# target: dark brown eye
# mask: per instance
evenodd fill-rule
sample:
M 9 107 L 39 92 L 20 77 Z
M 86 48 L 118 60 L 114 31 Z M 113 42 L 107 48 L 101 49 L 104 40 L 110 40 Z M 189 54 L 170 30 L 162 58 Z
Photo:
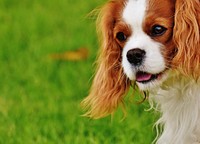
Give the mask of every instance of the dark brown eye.
M 126 36 L 123 32 L 119 32 L 116 34 L 116 38 L 121 42 L 125 41 L 127 38 Z
M 159 25 L 154 25 L 151 30 L 151 35 L 154 36 L 160 36 L 164 34 L 167 29 L 167 28 L 164 27 Z

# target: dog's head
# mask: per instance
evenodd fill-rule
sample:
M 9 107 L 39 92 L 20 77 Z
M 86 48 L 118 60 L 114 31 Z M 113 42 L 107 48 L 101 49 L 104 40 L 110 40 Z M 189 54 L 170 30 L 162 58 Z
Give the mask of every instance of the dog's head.
M 176 70 L 186 76 L 191 76 L 198 79 L 200 72 L 200 33 L 199 29 L 200 25 L 200 0 L 166 0 L 162 1 L 158 0 L 111 0 L 101 9 L 100 16 L 100 21 L 97 21 L 99 30 L 101 35 L 101 48 L 100 55 L 98 59 L 98 65 L 97 70 L 89 96 L 81 103 L 89 110 L 86 115 L 97 118 L 104 116 L 113 112 L 122 101 L 123 103 L 123 98 L 129 87 L 131 82 L 136 82 L 140 90 L 149 90 L 162 84 L 168 77 L 168 73 L 171 69 Z

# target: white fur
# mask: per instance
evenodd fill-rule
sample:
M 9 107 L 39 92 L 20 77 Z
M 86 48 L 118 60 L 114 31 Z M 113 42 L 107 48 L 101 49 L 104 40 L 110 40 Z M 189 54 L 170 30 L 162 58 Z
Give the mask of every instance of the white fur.
M 163 125 L 163 131 L 161 135 L 157 140 L 157 144 L 200 144 L 200 80 L 196 81 L 190 78 L 187 78 L 181 75 L 176 73 L 177 74 L 170 74 L 171 76 L 167 81 L 163 83 L 161 87 L 158 88 L 153 91 L 151 91 L 150 100 L 155 101 L 157 105 L 157 109 L 162 113 L 161 118 L 157 121 L 156 125 Z
M 131 26 L 132 30 L 132 34 L 129 38 L 123 50 L 122 55 L 122 66 L 124 70 L 124 71 L 129 78 L 131 80 L 135 80 L 136 71 L 138 70 L 143 71 L 154 74 L 157 74 L 165 70 L 165 64 L 164 59 L 161 53 L 162 46 L 163 45 L 159 43 L 154 41 L 145 33 L 144 32 L 142 26 L 143 20 L 145 17 L 145 13 L 147 5 L 146 4 L 146 0 L 129 0 L 127 3 L 123 12 L 123 18 L 125 22 Z M 128 51 L 137 48 L 138 48 L 145 51 L 146 52 L 146 56 L 144 61 L 142 65 L 136 68 L 129 63 L 126 56 Z M 151 88 L 153 86 L 157 84 L 157 82 L 153 82 L 146 84 L 138 83 L 138 85 L 142 90 Z

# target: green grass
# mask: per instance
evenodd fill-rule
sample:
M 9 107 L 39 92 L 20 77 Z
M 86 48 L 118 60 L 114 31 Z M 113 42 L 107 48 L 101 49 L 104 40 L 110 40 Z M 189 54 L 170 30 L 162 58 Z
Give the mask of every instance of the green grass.
M 156 118 L 152 116 L 152 112 L 145 112 L 144 109 L 148 107 L 144 104 L 138 105 L 128 99 L 126 103 L 128 104 L 127 109 L 128 113 L 127 118 L 121 121 L 123 116 L 121 111 L 117 112 L 112 120 L 108 117 L 103 119 L 93 120 L 79 116 L 83 113 L 79 105 L 80 101 L 87 95 L 91 84 L 91 77 L 94 71 L 94 63 L 98 47 L 94 20 L 85 17 L 89 12 L 106 1 L 102 1 L 48 0 L 36 0 L 32 1 L 24 0 L 1 0 L 0 3 L 0 100 L 0 143 L 5 144 L 52 144 L 57 143 L 62 144 L 149 144 L 153 139 L 153 134 L 152 125 Z M 81 47 L 87 47 L 90 52 L 89 59 L 77 62 L 67 61 L 57 61 L 49 59 L 48 54 L 57 53 L 80 48 Z

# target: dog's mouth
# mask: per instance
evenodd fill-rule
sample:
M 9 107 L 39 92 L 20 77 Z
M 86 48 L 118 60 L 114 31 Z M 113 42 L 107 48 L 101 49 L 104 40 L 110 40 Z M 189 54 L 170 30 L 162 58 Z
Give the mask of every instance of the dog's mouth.
M 157 80 L 158 80 L 162 77 L 163 73 L 163 72 L 156 74 L 152 74 L 147 72 L 139 71 L 136 73 L 136 81 L 140 83 L 144 83 L 143 84 Z

